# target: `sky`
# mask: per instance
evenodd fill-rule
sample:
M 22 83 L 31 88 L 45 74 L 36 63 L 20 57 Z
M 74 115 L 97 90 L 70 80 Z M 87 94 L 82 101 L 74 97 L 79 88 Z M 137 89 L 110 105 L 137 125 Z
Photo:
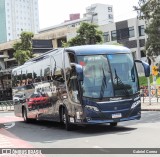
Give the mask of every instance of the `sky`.
M 125 20 L 127 19 L 136 17 L 137 15 L 136 11 L 133 11 L 133 6 L 137 6 L 138 4 L 138 0 L 39 0 L 39 19 L 40 29 L 46 28 L 49 27 L 63 23 L 65 20 L 69 20 L 69 14 L 78 13 L 80 13 L 80 17 L 82 18 L 84 13 L 86 12 L 86 7 L 90 6 L 92 4 L 99 3 L 104 4 L 113 5 L 114 20 L 115 22 Z

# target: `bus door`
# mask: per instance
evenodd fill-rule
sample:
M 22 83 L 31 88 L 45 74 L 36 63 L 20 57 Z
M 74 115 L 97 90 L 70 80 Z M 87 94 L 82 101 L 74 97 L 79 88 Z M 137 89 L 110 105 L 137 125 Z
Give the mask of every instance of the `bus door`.
M 65 53 L 65 70 L 66 80 L 66 84 L 68 91 L 68 99 L 66 99 L 65 104 L 67 108 L 68 112 L 68 114 L 73 115 L 75 115 L 75 110 L 77 110 L 80 106 L 81 108 L 80 104 L 81 96 L 79 95 L 80 91 L 80 90 L 79 86 L 80 87 L 78 83 L 76 71 L 74 66 L 71 66 L 71 63 L 76 63 L 76 59 L 74 54 L 72 53 Z

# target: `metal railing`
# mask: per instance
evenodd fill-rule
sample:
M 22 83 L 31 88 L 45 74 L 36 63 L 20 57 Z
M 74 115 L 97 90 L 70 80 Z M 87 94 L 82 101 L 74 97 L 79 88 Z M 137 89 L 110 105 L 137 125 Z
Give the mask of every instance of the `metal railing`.
M 10 110 L 14 110 L 14 108 L 13 101 L 11 100 L 7 100 L 9 101 L 0 101 L 0 111 Z
M 154 98 L 154 102 L 158 102 L 156 103 L 160 102 L 159 99 L 160 101 L 160 89 L 159 88 L 157 89 L 151 89 L 151 93 L 150 91 L 151 94 L 150 99 L 153 100 Z M 142 102 L 145 102 L 146 99 L 149 99 L 149 92 L 147 88 L 146 89 L 142 89 L 140 90 L 140 94 Z

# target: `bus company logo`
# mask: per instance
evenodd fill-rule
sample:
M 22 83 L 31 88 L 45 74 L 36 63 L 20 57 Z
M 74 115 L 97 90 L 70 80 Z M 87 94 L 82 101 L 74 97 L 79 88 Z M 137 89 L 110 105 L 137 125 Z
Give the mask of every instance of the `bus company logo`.
M 123 99 L 120 97 L 118 98 L 110 98 L 110 101 L 117 101 Z

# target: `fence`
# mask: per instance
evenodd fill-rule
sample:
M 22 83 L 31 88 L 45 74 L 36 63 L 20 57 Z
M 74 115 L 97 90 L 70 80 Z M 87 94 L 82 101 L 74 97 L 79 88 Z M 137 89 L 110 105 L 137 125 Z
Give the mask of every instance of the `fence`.
M 14 110 L 14 108 L 13 101 L 11 100 L 7 100 L 9 101 L 0 101 L 0 111 L 5 111 L 5 110 L 9 111 L 10 110 Z
M 160 88 L 155 88 L 157 89 L 151 89 L 151 93 L 150 91 L 151 95 L 150 94 L 151 97 L 151 102 L 159 102 L 160 100 Z M 149 94 L 148 87 L 144 87 L 146 88 L 142 88 L 140 91 L 141 98 L 142 102 L 149 101 Z

